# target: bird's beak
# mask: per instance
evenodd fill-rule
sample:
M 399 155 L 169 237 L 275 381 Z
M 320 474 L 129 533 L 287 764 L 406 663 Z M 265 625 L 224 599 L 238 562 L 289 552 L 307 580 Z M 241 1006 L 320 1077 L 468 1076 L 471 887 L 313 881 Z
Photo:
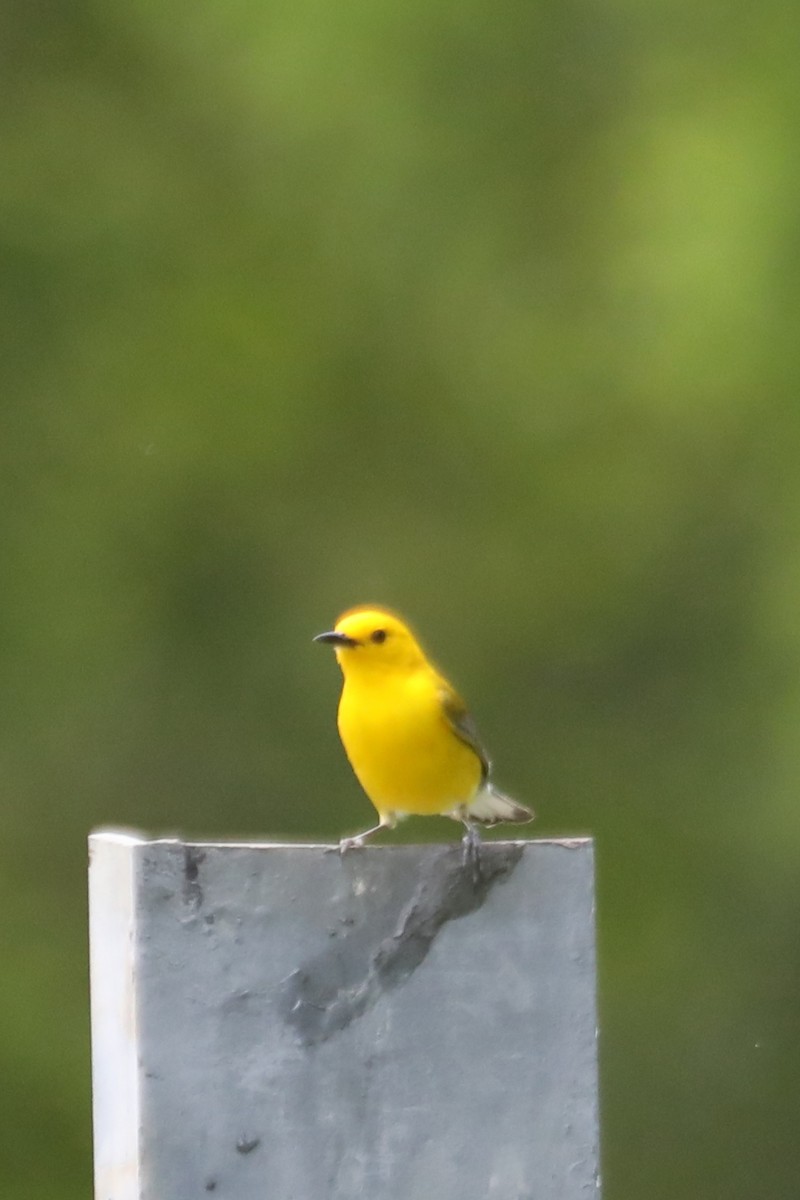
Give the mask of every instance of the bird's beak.
M 358 642 L 344 634 L 336 631 L 330 631 L 321 633 L 312 639 L 316 642 L 326 644 L 330 644 L 339 647 L 352 647 L 358 645 Z

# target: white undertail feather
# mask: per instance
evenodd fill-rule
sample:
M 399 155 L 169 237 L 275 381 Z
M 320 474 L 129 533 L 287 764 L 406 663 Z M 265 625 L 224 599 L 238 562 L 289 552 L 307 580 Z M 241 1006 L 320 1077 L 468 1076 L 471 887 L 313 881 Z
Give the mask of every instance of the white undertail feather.
M 523 823 L 530 821 L 535 817 L 532 810 L 520 804 L 498 791 L 491 784 L 486 784 L 467 807 L 470 818 L 485 824 L 490 825 L 500 822 Z

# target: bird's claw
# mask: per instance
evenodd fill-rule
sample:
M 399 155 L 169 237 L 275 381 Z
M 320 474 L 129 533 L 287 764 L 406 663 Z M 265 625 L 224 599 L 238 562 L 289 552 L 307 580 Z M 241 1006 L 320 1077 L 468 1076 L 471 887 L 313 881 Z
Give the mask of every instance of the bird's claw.
M 465 869 L 471 870 L 473 884 L 477 887 L 483 880 L 479 854 L 480 839 L 477 833 L 472 827 L 468 827 L 462 838 L 462 862 Z
M 362 848 L 364 845 L 363 837 L 356 836 L 352 837 L 346 837 L 339 840 L 339 851 L 342 856 L 348 851 L 353 849 Z

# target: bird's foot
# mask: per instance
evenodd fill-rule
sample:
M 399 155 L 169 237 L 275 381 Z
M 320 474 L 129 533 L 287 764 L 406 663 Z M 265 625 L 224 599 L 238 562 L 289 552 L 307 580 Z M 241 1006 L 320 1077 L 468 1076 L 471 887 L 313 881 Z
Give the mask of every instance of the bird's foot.
M 353 849 L 363 848 L 364 844 L 363 836 L 354 836 L 340 839 L 339 844 L 339 852 L 342 856 L 349 851 Z
M 341 855 L 352 849 L 357 849 L 363 847 L 367 839 L 373 836 L 385 828 L 392 828 L 392 823 L 386 819 L 382 819 L 377 825 L 351 837 L 341 838 L 339 844 L 339 850 Z
M 475 886 L 479 885 L 483 880 L 480 858 L 480 837 L 476 825 L 463 819 L 466 831 L 462 839 L 462 862 L 465 869 L 471 871 L 472 881 Z

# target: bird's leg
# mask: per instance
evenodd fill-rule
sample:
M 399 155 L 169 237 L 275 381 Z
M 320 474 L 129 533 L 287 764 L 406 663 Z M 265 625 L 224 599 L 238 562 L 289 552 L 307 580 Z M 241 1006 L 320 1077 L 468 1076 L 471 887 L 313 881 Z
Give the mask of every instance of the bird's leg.
M 465 868 L 470 867 L 472 872 L 473 883 L 477 885 L 482 879 L 479 848 L 481 840 L 477 824 L 470 820 L 466 806 L 459 808 L 458 816 L 465 827 L 466 831 L 462 839 L 462 845 L 463 851 L 462 858 Z
M 378 824 L 354 836 L 340 839 L 339 846 L 340 854 L 345 854 L 349 849 L 360 848 L 363 846 L 366 839 L 387 828 L 394 828 L 396 821 L 392 819 L 391 814 L 383 814 Z

